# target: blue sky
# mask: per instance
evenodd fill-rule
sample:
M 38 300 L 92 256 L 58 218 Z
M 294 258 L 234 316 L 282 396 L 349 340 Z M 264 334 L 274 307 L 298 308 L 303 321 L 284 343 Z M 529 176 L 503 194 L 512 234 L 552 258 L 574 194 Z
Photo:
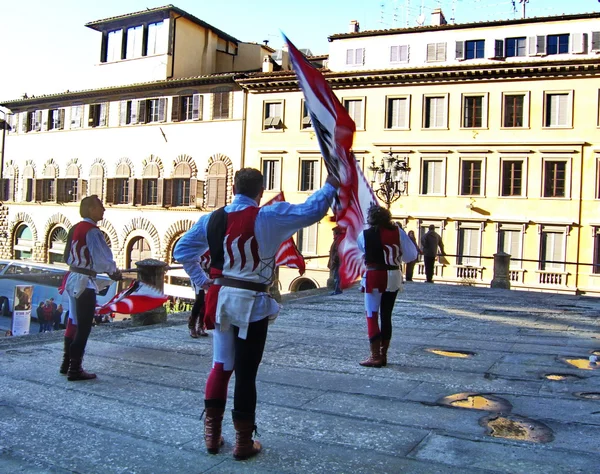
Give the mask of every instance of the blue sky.
M 3 40 L 0 49 L 0 100 L 16 99 L 26 92 L 30 95 L 84 89 L 99 57 L 100 34 L 83 26 L 87 22 L 164 5 L 169 1 L 113 0 L 92 1 L 84 0 L 31 0 L 11 1 L 5 0 L 0 10 L 0 36 Z M 299 47 L 311 49 L 314 54 L 328 53 L 327 35 L 347 32 L 350 20 L 359 20 L 362 30 L 382 29 L 415 25 L 422 11 L 427 25 L 431 9 L 441 4 L 447 19 L 452 18 L 455 3 L 454 17 L 457 23 L 488 20 L 515 18 L 510 0 L 409 0 L 410 9 L 406 9 L 407 0 L 273 0 L 269 2 L 250 2 L 246 0 L 171 0 L 173 4 L 242 41 L 255 42 L 270 41 L 270 45 L 276 48 L 281 46 L 280 29 Z M 596 0 L 528 0 L 527 17 L 600 11 L 600 3 Z M 519 0 L 515 0 L 518 8 L 520 12 Z

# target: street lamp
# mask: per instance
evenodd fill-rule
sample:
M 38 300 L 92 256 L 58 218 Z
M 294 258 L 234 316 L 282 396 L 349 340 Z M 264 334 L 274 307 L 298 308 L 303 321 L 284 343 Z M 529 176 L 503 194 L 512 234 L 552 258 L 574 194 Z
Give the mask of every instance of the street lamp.
M 408 187 L 408 178 L 410 170 L 407 156 L 401 158 L 394 155 L 391 148 L 382 158 L 380 166 L 376 165 L 374 156 L 372 159 L 372 163 L 369 169 L 371 172 L 371 185 L 377 197 L 386 204 L 388 210 L 392 203 L 399 199 L 402 194 L 405 193 Z M 375 189 L 376 183 L 380 188 Z

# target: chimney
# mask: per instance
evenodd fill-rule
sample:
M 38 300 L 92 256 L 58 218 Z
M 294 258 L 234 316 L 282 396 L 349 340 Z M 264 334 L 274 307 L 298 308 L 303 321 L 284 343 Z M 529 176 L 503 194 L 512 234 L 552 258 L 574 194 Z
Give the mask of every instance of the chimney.
M 358 33 L 360 30 L 360 26 L 358 21 L 356 20 L 351 20 L 350 22 L 349 29 L 349 33 Z
M 263 60 L 262 67 L 262 72 L 273 72 L 274 67 L 270 57 L 267 55 L 265 55 Z
M 437 8 L 432 11 L 431 18 L 431 25 L 434 26 L 438 26 L 444 25 L 448 24 L 444 16 L 441 8 Z

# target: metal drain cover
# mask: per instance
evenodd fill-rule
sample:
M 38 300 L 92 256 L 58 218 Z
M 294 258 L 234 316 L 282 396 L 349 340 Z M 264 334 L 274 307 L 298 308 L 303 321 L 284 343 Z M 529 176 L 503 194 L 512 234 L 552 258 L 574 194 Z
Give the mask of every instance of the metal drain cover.
M 474 352 L 466 351 L 452 350 L 448 350 L 433 348 L 426 348 L 425 351 L 438 355 L 446 357 L 461 358 L 468 358 L 474 356 L 475 354 Z
M 490 436 L 507 439 L 539 443 L 547 443 L 554 440 L 554 436 L 552 430 L 543 423 L 519 416 L 515 415 L 490 415 L 479 420 L 481 426 L 486 427 Z
M 480 410 L 494 412 L 500 412 L 507 413 L 512 410 L 512 405 L 506 400 L 500 397 L 490 394 L 475 393 L 469 392 L 465 392 L 444 397 L 438 400 L 436 403 L 442 405 L 460 408 Z

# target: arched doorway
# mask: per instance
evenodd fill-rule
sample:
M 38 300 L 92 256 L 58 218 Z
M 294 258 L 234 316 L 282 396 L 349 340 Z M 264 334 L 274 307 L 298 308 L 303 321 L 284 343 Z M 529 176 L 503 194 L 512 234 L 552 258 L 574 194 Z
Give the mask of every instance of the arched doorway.
M 126 263 L 127 268 L 132 268 L 135 266 L 135 262 L 149 258 L 152 256 L 151 252 L 151 248 L 147 240 L 143 237 L 136 237 L 131 240 L 128 246 L 126 256 L 127 254 Z
M 62 264 L 66 263 L 63 256 L 67 240 L 68 233 L 66 229 L 57 225 L 51 232 L 49 236 L 48 243 L 48 263 L 53 264 Z
M 32 260 L 33 246 L 34 244 L 33 239 L 33 235 L 30 227 L 25 224 L 20 224 L 17 228 L 15 233 L 15 237 L 13 245 L 14 251 L 14 258 L 17 260 Z

